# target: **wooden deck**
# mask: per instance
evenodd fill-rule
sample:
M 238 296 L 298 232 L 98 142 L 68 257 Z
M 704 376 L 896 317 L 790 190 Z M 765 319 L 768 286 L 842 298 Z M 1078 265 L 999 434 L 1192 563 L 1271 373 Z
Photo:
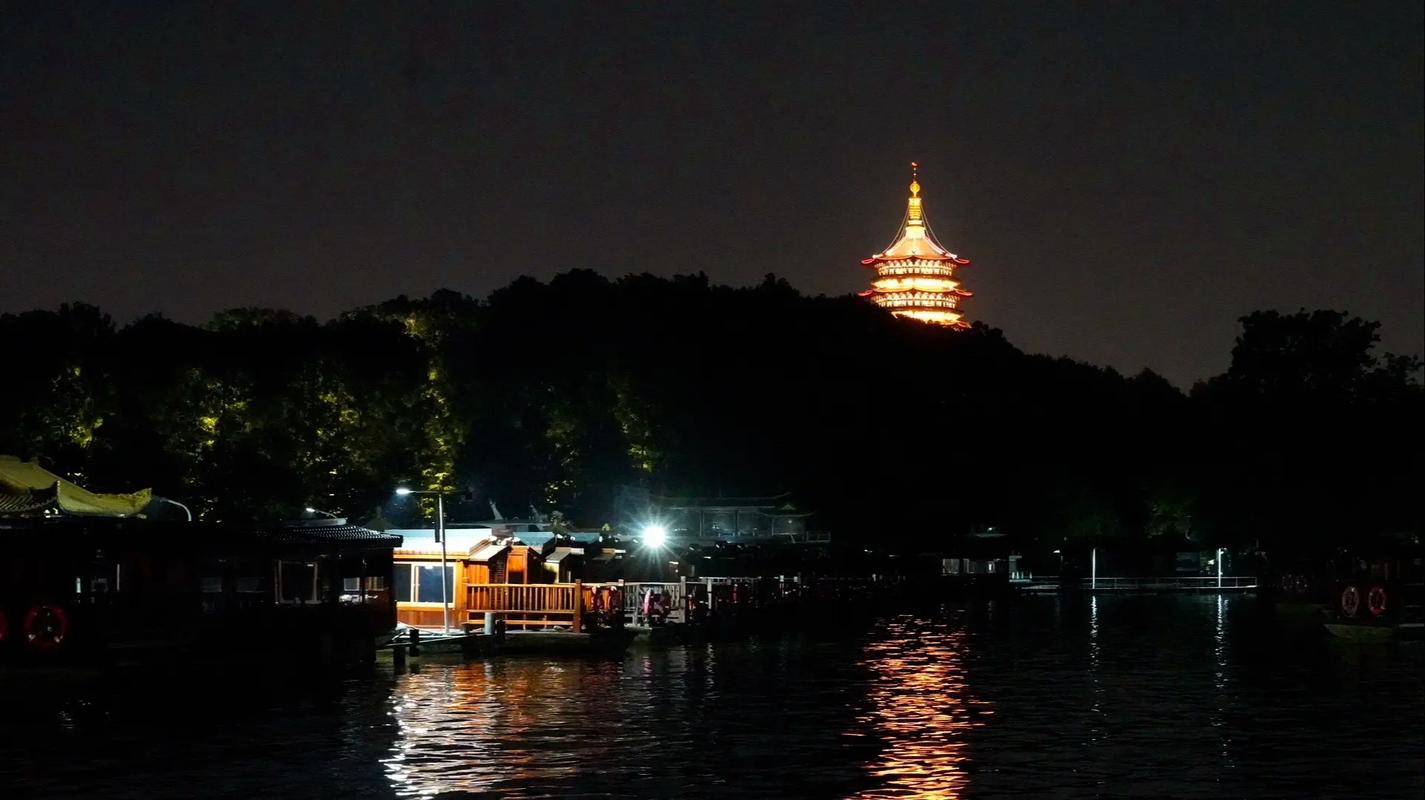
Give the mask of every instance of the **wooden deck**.
M 1086 578 L 1076 581 L 1052 581 L 1034 582 L 1012 581 L 1009 585 L 1022 592 L 1032 594 L 1050 594 L 1062 591 L 1080 591 L 1094 593 L 1200 593 L 1206 594 L 1255 592 L 1258 587 L 1258 579 L 1252 576 L 1201 577 L 1197 576 L 1164 576 L 1160 577 L 1108 577 Z

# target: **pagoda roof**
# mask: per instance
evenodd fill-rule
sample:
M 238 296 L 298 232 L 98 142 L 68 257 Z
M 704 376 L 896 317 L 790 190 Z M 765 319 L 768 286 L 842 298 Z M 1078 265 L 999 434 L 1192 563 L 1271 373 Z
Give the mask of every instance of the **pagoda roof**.
M 874 265 L 882 262 L 914 259 L 928 261 L 950 262 L 958 266 L 968 265 L 970 261 L 951 252 L 936 240 L 923 214 L 922 199 L 919 195 L 921 187 L 913 171 L 913 179 L 909 187 L 910 195 L 905 216 L 893 242 L 882 252 L 862 261 L 866 265 Z M 912 163 L 913 169 L 918 165 Z

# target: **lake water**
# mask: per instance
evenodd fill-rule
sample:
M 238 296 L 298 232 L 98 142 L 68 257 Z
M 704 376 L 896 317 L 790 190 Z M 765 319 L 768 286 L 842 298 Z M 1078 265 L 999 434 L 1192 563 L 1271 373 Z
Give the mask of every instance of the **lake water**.
M 1316 625 L 1280 620 L 1250 597 L 1122 596 L 1072 599 L 1046 596 L 885 620 L 830 640 L 786 637 L 663 649 L 631 649 L 623 659 L 585 660 L 518 658 L 467 663 L 427 663 L 404 675 L 389 671 L 317 687 L 260 679 L 145 693 L 72 698 L 32 696 L 24 686 L 3 686 L 9 710 L 0 721 L 0 797 L 538 797 L 1278 797 L 1421 798 L 1425 788 L 1425 646 L 1352 646 L 1326 638 Z

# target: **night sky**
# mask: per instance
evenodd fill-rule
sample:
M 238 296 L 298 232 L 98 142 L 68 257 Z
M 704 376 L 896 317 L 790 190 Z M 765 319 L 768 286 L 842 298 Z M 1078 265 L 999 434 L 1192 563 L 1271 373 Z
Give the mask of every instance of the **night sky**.
M 237 304 L 285 307 L 327 318 L 346 308 L 444 287 L 482 296 L 522 273 L 541 277 L 582 266 L 608 274 L 706 272 L 714 282 L 747 285 L 774 271 L 807 293 L 843 294 L 863 289 L 869 278 L 859 261 L 889 244 L 903 213 L 909 161 L 920 161 L 927 216 L 944 245 L 975 262 L 959 274 L 975 296 L 963 308 L 1028 351 L 1063 354 L 1133 372 L 1149 365 L 1182 386 L 1225 369 L 1239 316 L 1257 308 L 1335 307 L 1382 322 L 1385 349 L 1421 353 L 1425 252 L 1422 201 L 1422 5 L 1403 3 L 836 4 L 545 3 L 442 6 L 229 3 L 0 6 L 0 312 L 51 306 L 77 299 L 100 304 L 122 322 L 153 310 L 190 323 Z

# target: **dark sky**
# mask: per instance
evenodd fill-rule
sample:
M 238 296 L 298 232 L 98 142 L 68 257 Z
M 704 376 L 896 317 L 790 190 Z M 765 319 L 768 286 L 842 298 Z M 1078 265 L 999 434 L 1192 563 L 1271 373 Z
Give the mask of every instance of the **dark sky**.
M 481 296 L 517 277 L 588 267 L 609 274 L 706 272 L 714 281 L 744 286 L 775 270 L 807 293 L 848 294 L 868 283 L 859 261 L 888 244 L 903 213 L 908 161 L 921 161 L 927 215 L 944 244 L 975 262 L 962 271 L 968 316 L 998 326 L 1020 347 L 1136 371 L 1148 365 L 1182 385 L 1225 369 L 1238 316 L 1256 308 L 1334 307 L 1382 321 L 1388 350 L 1422 351 L 1425 256 L 1422 204 L 1422 4 L 1380 3 L 851 4 L 542 3 L 456 6 L 220 3 L 0 6 L 0 312 L 94 301 L 123 321 L 153 310 L 192 323 L 230 305 L 272 305 L 328 317 L 345 308 L 444 286 Z

